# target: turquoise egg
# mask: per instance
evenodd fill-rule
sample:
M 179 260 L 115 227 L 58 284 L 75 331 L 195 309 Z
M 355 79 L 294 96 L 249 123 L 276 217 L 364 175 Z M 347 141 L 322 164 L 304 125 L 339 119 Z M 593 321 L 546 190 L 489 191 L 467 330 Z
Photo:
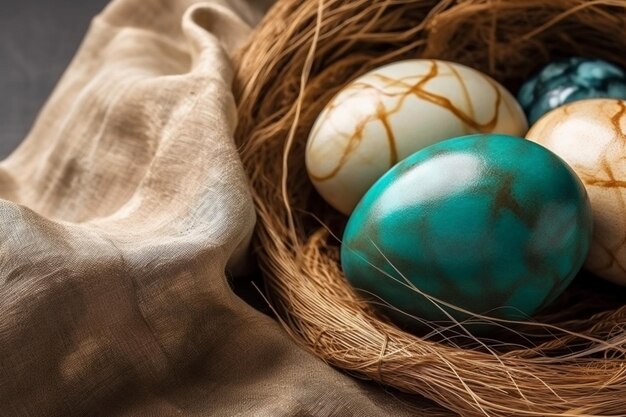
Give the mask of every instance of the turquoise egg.
M 543 147 L 525 139 L 504 135 L 490 134 L 459 137 L 430 146 L 399 162 L 373 185 L 356 207 L 346 226 L 341 249 L 341 262 L 346 278 L 358 290 L 393 307 L 384 311 L 404 324 L 416 323 L 407 314 L 430 321 L 449 321 L 446 312 L 459 321 L 469 317 L 455 309 L 434 303 L 420 292 L 475 314 L 485 314 L 495 318 L 522 320 L 549 303 L 565 289 L 580 269 L 589 249 L 592 229 L 591 211 L 586 191 L 575 173 L 557 156 Z
M 518 100 L 525 112 L 530 124 L 534 124 L 539 118 L 550 111 L 567 103 L 583 99 L 598 98 L 609 98 L 626 99 L 626 74 L 624 70 L 604 60 L 573 57 L 553 62 L 543 68 L 540 72 L 523 84 L 518 93 Z

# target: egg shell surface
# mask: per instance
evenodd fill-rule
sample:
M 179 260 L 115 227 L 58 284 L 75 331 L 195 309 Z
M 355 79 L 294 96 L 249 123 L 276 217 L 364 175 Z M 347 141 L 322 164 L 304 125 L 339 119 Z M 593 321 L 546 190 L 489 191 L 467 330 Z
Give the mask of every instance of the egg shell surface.
M 552 110 L 565 104 L 584 99 L 597 98 L 611 98 L 626 99 L 626 74 L 623 69 L 609 62 L 600 59 L 577 57 L 573 57 L 553 62 L 545 67 L 522 85 L 518 94 L 518 99 L 527 115 L 529 121 L 532 125 L 542 116 Z
M 585 265 L 589 271 L 614 283 L 626 285 L 626 101 L 610 99 L 595 99 L 575 102 L 553 110 L 538 121 L 527 134 L 527 138 L 540 144 L 551 150 L 565 160 L 579 176 L 584 184 L 590 197 L 594 218 L 594 233 L 588 258 Z
M 345 229 L 341 250 L 341 264 L 347 280 L 355 287 L 415 317 L 432 321 L 448 321 L 447 313 L 459 320 L 469 317 L 452 308 L 436 305 L 418 291 L 474 313 L 507 319 L 524 319 L 552 301 L 566 288 L 579 270 L 587 254 L 592 228 L 591 211 L 584 187 L 571 169 L 553 153 L 534 143 L 520 138 L 502 135 L 472 135 L 438 143 L 411 155 L 385 174 L 367 193 L 353 212 Z M 414 319 L 391 309 L 385 312 L 403 324 L 414 323 Z
M 487 75 L 463 65 L 437 60 L 409 60 L 394 63 L 378 68 L 354 80 L 341 90 L 322 111 L 311 130 L 306 147 L 306 163 L 308 174 L 316 188 L 326 201 L 343 213 L 349 214 L 370 186 L 397 162 L 418 150 L 444 139 L 472 133 L 488 133 L 495 132 L 514 135 L 524 135 L 527 130 L 527 123 L 521 107 L 507 90 Z

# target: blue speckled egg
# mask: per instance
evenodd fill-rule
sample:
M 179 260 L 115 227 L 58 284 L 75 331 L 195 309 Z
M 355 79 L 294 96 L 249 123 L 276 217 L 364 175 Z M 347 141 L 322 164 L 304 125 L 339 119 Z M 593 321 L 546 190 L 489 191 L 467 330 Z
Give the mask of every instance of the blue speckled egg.
M 591 210 L 585 189 L 576 175 L 560 158 L 540 145 L 517 137 L 492 134 L 466 136 L 445 141 L 428 147 L 401 161 L 376 182 L 356 207 L 345 229 L 341 250 L 341 263 L 346 277 L 353 286 L 413 316 L 431 321 L 447 321 L 445 311 L 457 319 L 468 318 L 464 313 L 429 301 L 421 292 L 471 312 L 506 319 L 526 318 L 551 301 L 564 290 L 580 269 L 589 249 L 592 226 Z M 389 309 L 387 313 L 404 323 L 415 323 L 413 319 Z
M 534 124 L 541 116 L 564 104 L 583 99 L 596 98 L 611 98 L 626 99 L 626 74 L 624 70 L 604 60 L 574 57 L 554 62 L 546 66 L 536 75 L 523 84 L 518 94 L 518 100 L 525 112 L 530 124 Z

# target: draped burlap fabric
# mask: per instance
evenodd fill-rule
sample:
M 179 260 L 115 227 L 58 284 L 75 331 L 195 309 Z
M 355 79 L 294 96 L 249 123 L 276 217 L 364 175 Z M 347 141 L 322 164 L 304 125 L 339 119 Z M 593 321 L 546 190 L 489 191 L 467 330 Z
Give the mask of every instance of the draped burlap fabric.
M 219 416 L 343 416 L 422 415 L 422 411 L 372 385 L 365 385 L 331 368 L 297 348 L 275 322 L 248 306 L 231 292 L 226 277 L 244 269 L 256 217 L 232 135 L 237 119 L 230 87 L 232 69 L 229 56 L 250 34 L 250 28 L 261 16 L 263 8 L 240 1 L 146 0 L 115 0 L 93 23 L 84 43 L 23 144 L 0 167 L 0 355 L 0 416 L 153 416 L 188 415 Z

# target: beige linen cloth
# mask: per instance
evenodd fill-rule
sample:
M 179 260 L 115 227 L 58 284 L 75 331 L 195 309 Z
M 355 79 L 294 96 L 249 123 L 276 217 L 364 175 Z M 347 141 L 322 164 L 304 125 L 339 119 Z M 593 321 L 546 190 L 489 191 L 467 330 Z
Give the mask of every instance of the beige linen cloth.
M 0 165 L 0 340 L 0 416 L 384 416 L 423 415 L 420 411 L 374 385 L 366 385 L 333 369 L 297 348 L 274 321 L 248 306 L 230 291 L 226 276 L 242 268 L 254 225 L 254 211 L 232 136 L 237 116 L 230 90 L 232 71 L 229 56 L 250 34 L 250 28 L 261 16 L 262 10 L 240 1 L 146 0 L 115 0 L 93 23 L 85 41 L 22 146 Z

